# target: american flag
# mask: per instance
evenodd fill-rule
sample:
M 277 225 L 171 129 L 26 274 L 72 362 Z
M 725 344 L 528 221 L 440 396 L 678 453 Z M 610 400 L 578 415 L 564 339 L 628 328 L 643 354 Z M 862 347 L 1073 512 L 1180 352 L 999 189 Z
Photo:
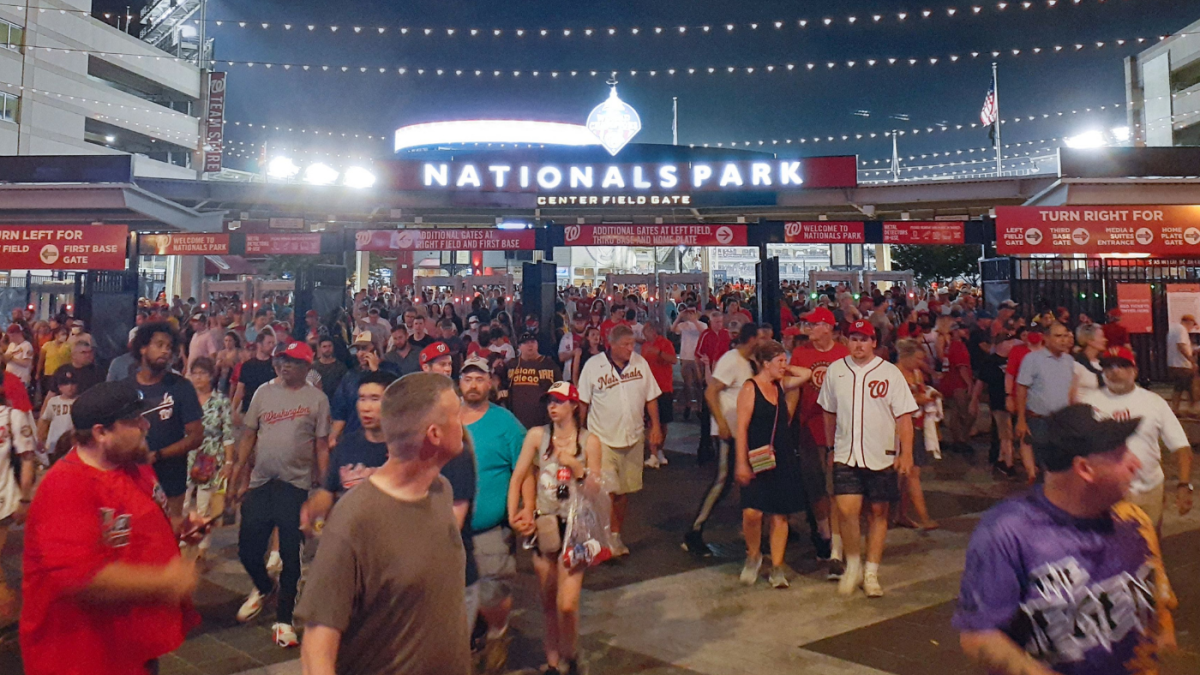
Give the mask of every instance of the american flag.
M 985 126 L 989 126 L 994 125 L 997 119 L 997 108 L 995 90 L 994 84 L 989 89 L 984 102 L 980 115 L 981 122 Z

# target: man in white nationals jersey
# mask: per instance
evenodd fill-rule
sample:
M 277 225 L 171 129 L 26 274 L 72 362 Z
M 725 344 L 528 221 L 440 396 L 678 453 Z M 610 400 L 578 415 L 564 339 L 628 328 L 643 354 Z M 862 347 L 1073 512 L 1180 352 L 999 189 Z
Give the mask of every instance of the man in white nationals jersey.
M 1193 504 L 1193 487 L 1190 481 L 1192 454 L 1190 443 L 1180 423 L 1165 399 L 1136 385 L 1138 371 L 1133 353 L 1126 347 L 1115 347 L 1099 356 L 1106 388 L 1085 392 L 1080 401 L 1090 405 L 1103 417 L 1120 420 L 1141 419 L 1135 432 L 1127 441 L 1128 449 L 1139 459 L 1141 466 L 1131 483 L 1127 499 L 1145 511 L 1157 529 L 1161 530 L 1165 499 L 1174 493 L 1174 500 L 1180 515 L 1188 514 Z M 1171 492 L 1165 489 L 1165 476 L 1161 463 L 1160 442 L 1178 458 L 1178 480 Z
M 836 361 L 828 367 L 817 403 L 824 412 L 826 438 L 834 438 L 833 487 L 845 553 L 846 569 L 839 583 L 839 593 L 850 595 L 861 583 L 868 597 L 881 597 L 884 593 L 877 577 L 887 531 L 889 503 L 899 499 L 897 472 L 905 476 L 913 464 L 912 450 L 913 428 L 911 416 L 918 408 L 904 377 L 896 366 L 875 356 L 876 341 L 874 324 L 860 320 L 851 324 L 848 333 L 850 356 Z M 864 499 L 869 503 L 867 561 L 864 569 L 861 559 L 860 515 Z

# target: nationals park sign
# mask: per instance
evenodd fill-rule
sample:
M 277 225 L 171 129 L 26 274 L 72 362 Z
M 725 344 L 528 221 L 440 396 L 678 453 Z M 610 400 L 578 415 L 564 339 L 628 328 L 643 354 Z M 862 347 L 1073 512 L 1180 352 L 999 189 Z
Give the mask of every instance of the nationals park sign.
M 777 160 L 645 163 L 551 163 L 498 161 L 393 161 L 395 189 L 407 191 L 486 192 L 554 194 L 604 194 L 608 193 L 656 195 L 699 192 L 784 191 L 857 187 L 857 161 L 854 155 Z

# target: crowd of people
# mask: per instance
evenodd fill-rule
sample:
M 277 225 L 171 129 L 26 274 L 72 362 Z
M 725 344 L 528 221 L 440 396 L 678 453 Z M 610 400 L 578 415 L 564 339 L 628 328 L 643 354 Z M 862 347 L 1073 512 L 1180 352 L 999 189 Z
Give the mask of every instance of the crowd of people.
M 681 544 L 692 556 L 712 556 L 704 526 L 737 484 L 746 554 L 739 582 L 787 589 L 796 576 L 784 560 L 793 516 L 804 512 L 814 551 L 841 595 L 884 596 L 881 568 L 888 527 L 936 530 L 921 488 L 921 470 L 946 453 L 973 453 L 972 435 L 988 434 L 994 478 L 1036 486 L 985 516 L 971 543 L 956 622 L 967 654 L 997 672 L 1109 672 L 1169 641 L 1171 594 L 1158 554 L 1156 533 L 1167 506 L 1185 514 L 1192 507 L 1191 448 L 1171 404 L 1138 385 L 1137 362 L 1117 311 L 1102 325 L 1052 309 L 1035 313 L 1006 300 L 991 314 L 971 288 L 868 289 L 783 283 L 777 325 L 759 321 L 756 288 L 741 280 L 717 289 L 561 288 L 548 326 L 501 289 L 484 289 L 469 299 L 377 289 L 357 292 L 346 310 L 294 317 L 284 296 L 248 304 L 236 296 L 142 305 L 128 337 L 129 350 L 101 370 L 84 322 L 60 316 L 41 323 L 18 309 L 3 341 L 4 397 L 0 405 L 0 549 L 9 523 L 26 525 L 20 630 L 26 673 L 156 672 L 158 658 L 179 646 L 198 619 L 189 601 L 219 525 L 237 523 L 237 555 L 254 587 L 235 615 L 247 623 L 274 605 L 273 640 L 282 648 L 300 646 L 306 673 L 461 673 L 499 670 L 506 660 L 518 549 L 531 552 L 545 623 L 543 672 L 579 673 L 580 593 L 588 566 L 632 554 L 621 534 L 646 470 L 664 467 L 671 425 L 699 425 L 698 459 L 714 471 Z M 1120 596 L 1105 611 L 1127 617 L 1084 638 L 1060 630 L 1094 588 L 1146 589 Z M 579 511 L 601 502 L 607 521 L 602 541 L 577 542 Z M 1157 447 L 1161 441 L 1178 461 L 1178 483 L 1168 488 Z M 0 618 L 17 616 L 16 594 L 0 587 Z M 1191 382 L 1174 360 L 1175 391 L 1191 394 Z M 1175 345 L 1195 373 L 1189 333 Z M 317 555 L 305 571 L 301 549 L 314 543 Z

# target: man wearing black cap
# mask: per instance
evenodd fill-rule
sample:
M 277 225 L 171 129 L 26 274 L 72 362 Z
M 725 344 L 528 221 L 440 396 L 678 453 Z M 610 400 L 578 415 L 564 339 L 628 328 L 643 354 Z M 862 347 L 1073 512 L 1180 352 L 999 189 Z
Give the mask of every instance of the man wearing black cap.
M 29 675 L 79 675 L 95 673 L 157 673 L 157 659 L 181 646 L 187 632 L 200 623 L 189 599 L 198 581 L 194 562 L 180 557 L 178 532 L 195 532 L 188 540 L 202 536 L 199 519 L 191 517 L 175 529 L 166 513 L 167 499 L 146 459 L 147 414 L 155 415 L 129 381 L 99 384 L 81 395 L 71 410 L 76 446 L 44 476 L 30 508 L 24 543 L 24 604 L 19 628 L 25 672 Z
M 1145 512 L 1124 499 L 1141 464 L 1126 444 L 1138 427 L 1140 419 L 1098 419 L 1091 406 L 1076 403 L 1047 416 L 1046 433 L 1033 438 L 1037 458 L 1045 471 L 1045 484 L 1024 495 L 1007 500 L 984 515 L 969 544 L 954 623 L 965 653 L 990 673 L 1062 673 L 1077 674 L 1156 672 L 1156 650 L 1175 643 L 1169 610 L 1176 605 L 1162 562 L 1157 536 Z
M 531 428 L 548 424 L 549 420 L 546 406 L 541 403 L 542 396 L 547 392 L 552 384 L 562 379 L 562 372 L 557 363 L 551 358 L 540 353 L 537 333 L 526 331 L 520 338 L 517 357 L 509 361 L 505 367 L 507 383 L 503 388 L 508 390 L 507 405 L 524 427 Z

